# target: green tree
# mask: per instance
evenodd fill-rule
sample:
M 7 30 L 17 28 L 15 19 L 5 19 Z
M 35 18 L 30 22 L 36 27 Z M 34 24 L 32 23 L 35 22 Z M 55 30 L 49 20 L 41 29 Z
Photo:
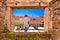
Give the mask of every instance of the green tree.
M 16 27 L 17 25 L 17 30 L 20 30 L 21 27 L 23 27 L 23 24 L 15 24 Z

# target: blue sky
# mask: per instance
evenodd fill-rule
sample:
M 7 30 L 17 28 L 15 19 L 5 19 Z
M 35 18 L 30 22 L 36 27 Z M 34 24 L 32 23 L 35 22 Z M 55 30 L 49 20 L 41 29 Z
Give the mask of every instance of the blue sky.
M 38 17 L 43 16 L 44 16 L 44 9 L 13 9 L 12 14 L 13 12 L 13 16 L 24 16 L 26 14 L 31 17 L 32 16 Z

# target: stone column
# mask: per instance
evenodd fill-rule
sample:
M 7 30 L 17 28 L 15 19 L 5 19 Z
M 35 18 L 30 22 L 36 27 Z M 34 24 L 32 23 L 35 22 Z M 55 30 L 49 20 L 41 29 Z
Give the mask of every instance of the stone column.
M 53 7 L 50 7 L 50 11 L 49 18 L 49 32 L 52 32 L 53 30 L 52 24 L 53 25 L 52 23 L 53 13 Z
M 44 11 L 45 9 L 44 14 L 44 31 L 47 32 L 48 32 L 49 20 L 49 9 L 50 8 L 46 7 L 45 7 Z
M 12 32 L 11 21 L 11 8 L 9 7 L 7 7 L 7 18 L 6 16 L 7 20 L 7 26 L 10 32 L 11 30 Z

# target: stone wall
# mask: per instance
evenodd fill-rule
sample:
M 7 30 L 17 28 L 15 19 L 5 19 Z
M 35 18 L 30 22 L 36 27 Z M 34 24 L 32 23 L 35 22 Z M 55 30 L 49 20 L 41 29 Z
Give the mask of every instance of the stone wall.
M 0 2 L 0 31 L 1 33 L 4 27 L 6 22 L 5 20 L 6 8 L 5 10 L 6 6 L 4 2 L 6 1 L 3 0 L 1 1 Z
M 47 32 L 48 32 L 49 20 L 49 11 L 48 4 L 49 6 L 49 1 L 52 1 L 50 0 L 45 0 L 47 1 L 41 0 L 25 0 L 27 1 L 23 0 L 7 0 L 6 3 L 7 7 L 7 11 L 6 12 L 8 13 L 6 13 L 8 17 L 6 17 L 7 19 L 7 25 L 8 29 L 12 31 L 14 29 L 12 23 L 12 19 L 11 21 L 12 17 L 12 9 L 15 8 L 44 8 L 45 12 L 44 10 L 44 31 Z M 9 20 L 8 21 L 8 19 L 9 19 Z
M 50 3 L 50 8 L 53 10 L 50 10 L 51 12 L 52 19 L 51 17 L 52 21 L 52 27 L 51 25 L 52 29 L 53 40 L 60 40 L 60 30 L 59 32 L 60 28 L 60 1 L 59 0 L 55 0 Z
M 13 8 L 20 8 L 20 7 L 23 7 L 23 8 L 28 8 L 28 7 L 31 8 L 31 7 L 34 8 L 35 7 L 35 8 L 44 8 L 45 11 L 44 11 L 44 31 L 48 32 L 48 29 L 49 27 L 48 26 L 49 26 L 49 18 L 50 16 L 49 16 L 49 8 L 48 8 L 49 3 L 51 0 L 46 0 L 45 2 L 44 0 L 26 0 L 25 2 L 24 0 L 6 0 L 6 3 L 5 0 L 3 0 L 1 4 L 3 5 L 3 9 L 1 7 L 2 10 L 4 15 L 4 13 L 6 18 L 5 18 L 5 23 L 7 23 L 7 26 L 9 30 L 11 30 L 12 31 L 13 30 L 13 25 L 12 25 L 12 10 Z M 5 11 L 5 8 L 6 8 L 6 11 Z M 7 13 L 5 14 L 5 12 Z M 3 4 L 2 3 L 3 3 Z M 8 20 L 9 19 L 9 20 Z

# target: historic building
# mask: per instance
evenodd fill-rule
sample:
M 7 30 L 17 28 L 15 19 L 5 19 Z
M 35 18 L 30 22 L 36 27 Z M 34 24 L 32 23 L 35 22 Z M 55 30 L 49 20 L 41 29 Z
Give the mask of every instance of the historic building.
M 14 18 L 14 24 L 18 24 L 19 23 L 24 24 L 24 28 L 26 25 L 26 27 L 30 27 L 29 26 L 28 22 L 30 21 L 30 17 L 27 15 L 23 15 L 25 16 L 16 16 L 12 17 Z
M 29 25 L 33 27 L 35 26 L 38 27 L 44 27 L 44 17 L 42 16 L 40 17 L 31 19 L 29 22 Z
M 36 18 L 38 17 L 34 18 L 36 17 L 30 17 L 27 15 L 23 15 L 25 16 L 13 16 L 14 21 L 14 25 L 20 23 L 21 23 L 28 27 L 30 26 L 34 27 L 34 25 L 38 27 L 44 27 L 44 17 L 43 16 Z M 26 17 L 27 17 L 27 18 L 26 19 Z

